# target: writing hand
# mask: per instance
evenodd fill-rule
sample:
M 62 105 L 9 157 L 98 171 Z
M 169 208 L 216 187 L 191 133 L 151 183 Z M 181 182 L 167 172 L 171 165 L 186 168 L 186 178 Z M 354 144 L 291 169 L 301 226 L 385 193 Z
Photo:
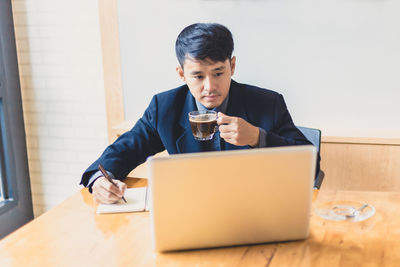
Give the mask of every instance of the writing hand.
M 93 183 L 92 190 L 92 194 L 94 199 L 98 202 L 104 204 L 110 204 L 118 202 L 122 197 L 124 194 L 127 187 L 128 186 L 124 183 L 116 179 L 113 179 L 113 182 L 118 186 L 115 186 L 108 181 L 105 177 L 101 176 Z
M 217 122 L 219 126 L 220 136 L 222 138 L 226 141 L 234 145 L 240 146 L 249 145 L 253 147 L 259 144 L 259 129 L 243 119 L 239 117 L 228 116 L 222 113 L 223 112 L 218 112 L 218 117 Z

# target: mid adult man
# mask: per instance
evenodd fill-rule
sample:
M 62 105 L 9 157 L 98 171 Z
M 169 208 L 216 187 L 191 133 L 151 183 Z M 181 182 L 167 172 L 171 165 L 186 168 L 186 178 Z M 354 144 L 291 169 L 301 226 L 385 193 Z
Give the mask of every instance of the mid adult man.
M 219 150 L 248 149 L 260 147 L 266 147 L 311 144 L 294 125 L 283 98 L 279 93 L 249 85 L 237 83 L 231 79 L 235 71 L 236 59 L 232 54 L 234 46 L 231 32 L 223 25 L 211 23 L 197 23 L 189 26 L 182 30 L 176 41 L 176 54 L 180 65 L 176 69 L 179 76 L 186 85 L 155 95 L 151 101 L 143 116 L 132 129 L 120 137 L 104 151 L 100 158 L 95 161 L 85 172 L 82 177 L 81 184 L 91 188 L 94 198 L 100 203 L 112 203 L 118 201 L 124 193 L 126 186 L 122 181 L 131 170 L 145 161 L 148 156 L 153 155 L 166 149 L 170 154 Z M 219 130 L 211 141 L 198 141 L 193 138 L 188 118 L 188 112 L 195 110 L 205 110 L 207 109 L 217 110 L 218 114 L 218 120 Z M 98 170 L 99 163 L 115 178 L 116 187 L 106 180 Z

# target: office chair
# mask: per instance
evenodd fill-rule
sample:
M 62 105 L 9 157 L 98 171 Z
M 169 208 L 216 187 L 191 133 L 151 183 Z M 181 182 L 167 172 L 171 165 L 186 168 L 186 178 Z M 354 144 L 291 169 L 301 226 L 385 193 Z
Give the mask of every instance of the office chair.
M 321 130 L 317 129 L 298 126 L 297 127 L 303 134 L 317 149 L 318 153 L 320 152 L 321 136 Z M 320 189 L 322 183 L 324 178 L 324 172 L 320 169 L 318 173 L 315 178 L 314 184 L 314 188 L 319 189 Z

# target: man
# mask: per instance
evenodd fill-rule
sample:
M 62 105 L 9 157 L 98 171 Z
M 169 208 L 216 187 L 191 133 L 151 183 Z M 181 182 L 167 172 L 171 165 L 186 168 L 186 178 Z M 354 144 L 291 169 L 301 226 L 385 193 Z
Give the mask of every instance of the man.
M 219 24 L 210 24 L 200 23 L 188 26 L 179 35 L 176 42 L 176 54 L 180 65 L 176 69 L 179 76 L 186 85 L 155 95 L 143 116 L 132 129 L 121 136 L 103 152 L 100 158 L 93 163 L 82 176 L 81 184 L 90 188 L 95 199 L 101 203 L 112 203 L 118 201 L 123 195 L 127 185 L 120 181 L 134 168 L 145 161 L 147 157 L 153 155 L 166 149 L 169 154 L 240 149 L 264 147 L 311 144 L 293 123 L 282 96 L 275 92 L 235 82 L 230 78 L 234 73 L 237 59 L 231 55 L 234 47 L 231 33 L 227 28 Z M 193 138 L 188 118 L 188 112 L 195 110 L 204 110 L 211 109 L 218 111 L 218 120 L 219 130 L 211 141 L 198 141 Z M 99 163 L 112 175 L 117 186 L 113 185 L 98 172 Z

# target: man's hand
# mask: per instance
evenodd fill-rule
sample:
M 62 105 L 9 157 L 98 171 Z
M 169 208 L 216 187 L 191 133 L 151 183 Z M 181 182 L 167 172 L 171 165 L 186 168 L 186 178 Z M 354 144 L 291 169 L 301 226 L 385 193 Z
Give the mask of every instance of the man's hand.
M 259 128 L 252 125 L 243 119 L 239 117 L 234 117 L 228 116 L 218 111 L 218 117 L 217 122 L 219 126 L 220 136 L 222 138 L 226 141 L 234 145 L 240 146 L 249 145 L 253 147 L 259 144 Z
M 92 193 L 93 197 L 98 203 L 107 204 L 115 203 L 119 201 L 122 197 L 124 194 L 127 187 L 127 185 L 119 180 L 113 179 L 113 181 L 118 187 L 115 186 L 110 183 L 105 177 L 101 176 L 93 183 L 92 189 Z

